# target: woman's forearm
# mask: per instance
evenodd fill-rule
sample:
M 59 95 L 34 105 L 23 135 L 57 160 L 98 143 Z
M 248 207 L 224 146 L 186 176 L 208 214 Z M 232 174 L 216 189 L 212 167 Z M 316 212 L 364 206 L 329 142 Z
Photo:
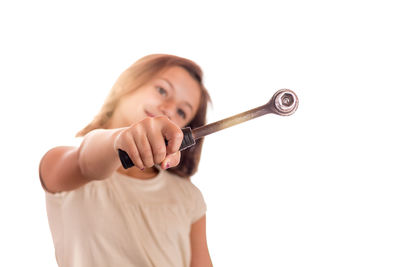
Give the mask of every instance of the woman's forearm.
M 117 129 L 97 129 L 90 132 L 85 136 L 79 148 L 79 155 L 78 160 L 81 171 L 84 176 L 91 180 L 100 180 L 106 178 L 121 165 L 118 155 L 114 148 L 114 140 L 124 128 L 119 128 Z

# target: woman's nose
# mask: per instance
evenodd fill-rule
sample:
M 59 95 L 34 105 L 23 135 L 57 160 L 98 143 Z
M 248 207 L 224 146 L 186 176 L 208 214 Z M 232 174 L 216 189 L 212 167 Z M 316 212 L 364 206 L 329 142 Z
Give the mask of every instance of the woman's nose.
M 162 114 L 166 116 L 170 119 L 172 119 L 174 114 L 175 109 L 175 105 L 173 103 L 169 102 L 164 102 L 164 103 L 160 105 L 160 110 L 162 113 Z

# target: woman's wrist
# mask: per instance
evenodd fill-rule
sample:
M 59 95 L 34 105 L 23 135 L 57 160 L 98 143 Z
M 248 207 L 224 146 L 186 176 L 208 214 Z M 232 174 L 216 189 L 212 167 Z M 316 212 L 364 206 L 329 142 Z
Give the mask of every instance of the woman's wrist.
M 99 180 L 107 178 L 110 174 L 118 168 L 120 164 L 119 158 L 117 152 L 114 148 L 115 140 L 120 133 L 125 128 L 120 128 L 116 129 L 96 129 L 88 133 L 84 138 L 80 147 L 79 160 L 79 164 L 82 172 L 89 180 Z

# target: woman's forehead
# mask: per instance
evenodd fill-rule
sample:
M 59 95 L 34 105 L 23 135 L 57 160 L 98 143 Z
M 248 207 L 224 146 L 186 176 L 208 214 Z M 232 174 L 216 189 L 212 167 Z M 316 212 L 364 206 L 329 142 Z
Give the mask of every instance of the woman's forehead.
M 175 82 L 179 82 L 188 84 L 195 85 L 195 87 L 199 85 L 198 81 L 189 73 L 189 71 L 184 68 L 180 66 L 172 66 L 166 68 L 160 72 L 156 76 L 156 77 L 161 78 L 168 78 Z

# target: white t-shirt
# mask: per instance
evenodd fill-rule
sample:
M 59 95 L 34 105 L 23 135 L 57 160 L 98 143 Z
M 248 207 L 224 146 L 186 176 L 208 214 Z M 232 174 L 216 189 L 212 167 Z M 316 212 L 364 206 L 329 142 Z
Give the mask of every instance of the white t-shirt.
M 166 171 L 161 170 L 156 177 L 146 180 L 135 179 L 115 171 L 107 180 L 93 181 L 75 190 L 52 194 L 46 191 L 46 202 L 48 218 L 54 244 L 57 263 L 61 267 L 122 267 L 126 266 L 133 267 L 162 266 L 185 267 L 190 265 L 191 254 L 190 243 L 190 236 L 191 224 L 202 217 L 206 211 L 206 205 L 199 189 L 189 180 L 172 174 Z

